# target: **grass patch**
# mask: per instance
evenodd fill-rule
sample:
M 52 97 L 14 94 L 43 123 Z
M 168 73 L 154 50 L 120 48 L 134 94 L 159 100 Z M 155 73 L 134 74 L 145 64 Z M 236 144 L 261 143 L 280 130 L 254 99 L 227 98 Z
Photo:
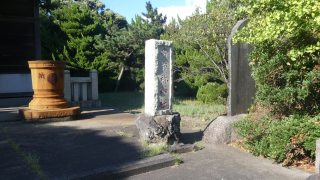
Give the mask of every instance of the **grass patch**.
M 202 150 L 204 148 L 203 144 L 199 142 L 195 142 L 194 144 L 196 147 L 195 146 L 193 150 L 196 151 Z
M 175 165 L 180 165 L 182 160 L 181 161 L 181 156 L 175 153 L 170 151 L 167 144 L 165 142 L 159 143 L 150 144 L 146 141 L 142 140 L 142 144 L 144 148 L 144 152 L 140 154 L 139 158 L 143 158 L 150 157 L 158 155 L 162 153 L 162 151 L 166 151 L 168 152 L 176 158 L 175 161 Z
M 140 109 L 142 110 L 144 105 L 144 93 L 136 92 L 118 92 L 114 93 L 103 93 L 99 94 L 99 98 L 101 101 L 101 105 L 104 106 L 109 107 L 118 108 L 121 110 L 128 111 Z
M 163 150 L 168 151 L 168 147 L 166 143 L 161 143 L 149 145 L 147 141 L 143 141 L 142 139 L 142 144 L 144 147 L 144 152 L 142 153 L 141 154 L 139 158 L 142 158 L 155 156 L 161 154 Z
M 46 175 L 41 171 L 41 167 L 39 164 L 39 160 L 41 158 L 36 155 L 31 155 L 30 152 L 27 156 L 24 152 L 21 151 L 20 147 L 21 146 L 17 143 L 11 138 L 9 136 L 7 133 L 7 131 L 2 127 L 0 127 L 0 131 L 4 134 L 12 149 L 20 156 L 21 156 L 28 166 L 30 168 L 39 175 L 41 179 L 47 179 Z
M 208 120 L 212 120 L 216 118 L 218 116 L 226 112 L 226 105 L 224 104 L 207 104 L 201 103 L 196 100 L 196 98 L 189 98 L 175 97 L 173 101 L 173 110 L 174 112 L 178 112 L 183 116 L 200 118 L 200 119 L 205 121 Z
M 198 103 L 196 98 L 184 97 L 174 97 L 173 102 L 173 111 L 178 112 L 183 116 L 194 118 L 198 118 L 203 121 L 209 121 L 214 119 L 218 116 L 226 112 L 226 104 L 206 104 L 199 102 Z M 118 92 L 116 93 L 103 93 L 99 94 L 99 99 L 101 100 L 102 106 L 117 108 L 121 110 L 133 112 L 135 114 L 144 113 L 144 93 L 136 92 Z M 197 126 L 194 123 L 193 126 Z
M 40 173 L 41 171 L 39 163 L 40 156 L 39 158 L 38 156 L 34 154 L 35 155 L 31 155 L 30 152 L 28 156 L 25 156 L 25 159 L 27 163 L 35 172 Z
M 120 131 L 115 132 L 121 136 L 132 137 L 134 137 L 133 133 L 127 133 Z
M 175 153 L 171 152 L 168 152 L 176 158 L 175 160 L 175 164 L 176 166 L 180 165 L 182 161 L 181 156 Z

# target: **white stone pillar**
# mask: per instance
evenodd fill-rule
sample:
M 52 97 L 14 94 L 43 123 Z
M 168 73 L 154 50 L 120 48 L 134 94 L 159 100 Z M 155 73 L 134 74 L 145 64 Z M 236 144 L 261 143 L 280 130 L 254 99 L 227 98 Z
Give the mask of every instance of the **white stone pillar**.
M 89 76 L 91 79 L 91 83 L 89 83 L 88 88 L 88 99 L 91 100 L 98 100 L 98 71 L 96 70 L 90 70 L 89 72 Z
M 70 75 L 70 71 L 68 70 L 64 70 L 64 97 L 69 103 L 71 100 L 71 88 Z
M 320 173 L 320 139 L 319 139 L 317 140 L 316 141 L 316 153 L 315 157 L 316 155 L 315 162 L 315 173 Z
M 79 101 L 79 92 L 80 88 L 79 87 L 79 83 L 73 83 L 73 101 Z
M 145 114 L 153 116 L 162 115 L 171 115 L 172 113 L 173 74 L 173 42 L 160 40 L 151 39 L 146 41 L 145 50 Z

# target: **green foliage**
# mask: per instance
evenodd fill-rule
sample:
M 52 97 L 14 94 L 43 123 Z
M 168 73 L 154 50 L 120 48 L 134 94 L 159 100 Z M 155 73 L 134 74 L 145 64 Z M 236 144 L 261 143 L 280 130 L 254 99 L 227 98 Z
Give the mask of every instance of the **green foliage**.
M 64 49 L 62 54 L 58 55 L 58 57 L 53 57 L 67 62 L 67 69 L 70 69 L 71 73 L 78 76 L 87 76 L 88 70 L 95 69 L 105 69 L 109 68 L 105 65 L 111 60 L 104 54 L 100 53 L 95 50 L 93 46 L 94 42 L 93 36 L 99 32 L 98 30 L 100 23 L 97 12 L 91 13 L 89 9 L 84 4 L 80 4 L 73 2 L 69 2 L 70 4 L 61 8 L 57 9 L 55 14 L 57 23 L 58 23 L 61 29 L 67 36 L 67 45 Z
M 120 81 L 125 70 L 130 71 L 130 78 L 138 84 L 140 84 L 140 88 L 144 88 L 144 51 L 145 41 L 149 39 L 158 39 L 163 30 L 156 22 L 160 21 L 165 23 L 165 19 L 162 19 L 162 14 L 158 15 L 157 10 L 152 8 L 152 6 L 149 1 L 147 4 L 147 13 L 143 13 L 147 18 L 151 18 L 150 22 L 146 21 L 136 14 L 136 21 L 132 20 L 132 25 L 128 25 L 127 27 L 121 27 L 116 21 L 112 21 L 112 16 L 110 16 L 110 21 L 108 21 L 107 32 L 106 36 L 100 35 L 95 36 L 95 43 L 94 48 L 104 53 L 115 61 L 108 63 L 109 67 L 121 70 L 117 81 L 117 85 L 115 91 L 117 91 Z
M 252 75 L 258 87 L 256 100 L 268 105 L 272 106 L 274 111 L 287 116 L 298 111 L 302 111 L 312 116 L 319 113 L 319 106 L 320 98 L 319 91 L 320 85 L 318 80 L 320 73 L 315 67 L 319 64 L 320 40 L 319 32 L 320 28 L 320 2 L 315 0 L 296 0 L 276 1 L 254 0 L 241 0 L 242 6 L 238 11 L 237 16 L 247 18 L 249 21 L 248 26 L 236 34 L 235 40 L 254 44 L 255 48 L 253 52 L 250 56 L 250 64 L 252 68 Z
M 106 20 L 108 23 L 109 24 L 115 24 L 120 28 L 128 27 L 127 26 L 128 24 L 125 17 L 121 16 L 121 15 L 114 12 L 111 10 L 109 9 L 105 11 L 104 10 L 103 14 L 106 18 Z
M 99 98 L 101 101 L 101 105 L 103 106 L 117 108 L 124 111 L 129 111 L 143 108 L 144 102 L 144 93 L 136 92 L 118 92 L 116 93 L 99 93 Z
M 51 4 L 50 1 L 46 1 L 41 4 L 40 5 L 40 17 L 41 21 L 40 25 L 41 37 L 41 49 L 42 59 L 45 60 L 52 60 L 52 56 L 56 57 L 63 52 L 64 46 L 68 45 L 67 44 L 67 40 L 64 38 L 65 34 L 61 29 L 59 25 L 53 22 L 55 21 L 54 17 L 49 15 L 49 13 L 53 13 L 52 11 L 58 7 L 58 4 L 53 2 Z
M 117 24 L 122 27 L 127 25 L 125 18 L 111 11 L 104 11 L 105 5 L 98 0 L 80 0 L 76 1 L 66 0 L 43 0 L 40 5 L 41 29 L 42 59 L 52 60 L 62 60 L 67 62 L 67 69 L 71 71 L 71 76 L 88 76 L 89 70 L 94 69 L 98 70 L 99 80 L 99 91 L 102 92 L 112 91 L 116 84 L 116 78 L 119 72 L 119 69 L 107 66 L 110 63 L 114 60 L 108 56 L 107 53 L 99 51 L 93 47 L 95 42 L 94 36 L 100 34 L 104 36 L 107 32 L 105 28 L 107 22 Z
M 256 103 L 265 105 L 263 109 L 270 109 L 268 114 L 262 115 L 258 118 L 252 112 L 258 108 L 252 108 L 250 116 L 246 119 L 235 124 L 234 127 L 239 127 L 239 134 L 245 138 L 246 149 L 250 150 L 256 155 L 260 154 L 266 157 L 273 158 L 281 162 L 285 165 L 289 165 L 300 159 L 314 160 L 315 150 L 315 142 L 320 137 L 319 114 L 319 104 L 320 100 L 319 89 L 320 88 L 319 79 L 320 71 L 316 68 L 319 64 L 320 42 L 319 29 L 320 31 L 320 2 L 315 0 L 293 0 L 277 1 L 255 0 L 240 0 L 242 6 L 238 9 L 237 17 L 250 20 L 247 27 L 236 33 L 235 42 L 246 42 L 255 46 L 254 51 L 250 54 L 249 59 L 252 70 L 252 75 L 256 83 L 258 90 L 256 94 Z
M 200 87 L 197 93 L 197 100 L 206 104 L 213 103 L 219 103 L 223 104 L 226 103 L 226 98 L 228 90 L 227 85 L 225 84 L 212 83 L 208 83 L 205 85 Z
M 202 120 L 212 120 L 216 118 L 218 116 L 225 113 L 226 109 L 226 105 L 224 104 L 209 104 L 199 103 L 194 97 L 194 99 L 183 97 L 175 97 L 173 100 L 173 110 L 174 112 L 178 112 L 183 116 L 194 118 Z M 202 128 L 202 127 L 202 125 L 206 125 L 203 127 L 204 129 L 207 125 L 208 124 L 204 121 L 199 122 L 201 123 L 190 121 L 184 121 L 181 123 L 185 123 L 181 126 L 192 127 L 192 128 L 197 127 Z
M 151 3 L 150 2 L 146 2 L 146 7 L 147 13 L 142 12 L 142 14 L 145 18 L 140 20 L 144 23 L 150 23 L 157 26 L 161 27 L 166 23 L 166 19 L 167 19 L 166 15 L 162 17 L 162 13 L 158 14 L 158 12 L 157 8 L 153 8 Z
M 283 162 L 283 165 L 290 165 L 296 160 L 302 159 L 310 157 L 314 159 L 315 154 L 316 140 L 320 138 L 320 128 L 319 123 L 320 117 L 319 115 L 314 118 L 310 119 L 310 117 L 306 115 L 295 114 L 284 119 L 275 119 L 270 113 L 257 119 L 253 117 L 254 113 L 252 113 L 242 121 L 239 121 L 231 125 L 235 128 L 239 128 L 238 133 L 245 138 L 244 142 L 246 146 L 246 149 L 250 150 L 254 155 L 261 155 L 265 157 L 272 158 L 280 162 Z
M 227 39 L 231 32 L 232 28 L 236 21 L 234 17 L 234 6 L 230 6 L 232 0 L 228 0 L 224 1 L 208 1 L 207 4 L 206 14 L 200 14 L 199 8 L 192 16 L 182 20 L 178 17 L 179 24 L 173 20 L 170 24 L 165 27 L 166 33 L 161 36 L 161 39 L 174 41 L 174 49 L 175 53 L 174 58 L 174 71 L 179 73 L 179 78 L 175 81 L 180 81 L 184 80 L 192 89 L 196 89 L 209 81 L 218 80 L 228 85 L 229 82 L 228 77 L 228 64 Z

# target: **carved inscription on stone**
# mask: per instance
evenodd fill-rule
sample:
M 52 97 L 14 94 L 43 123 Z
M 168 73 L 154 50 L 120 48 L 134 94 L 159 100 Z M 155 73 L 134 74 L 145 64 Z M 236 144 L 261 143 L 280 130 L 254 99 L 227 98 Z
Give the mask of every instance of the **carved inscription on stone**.
M 151 116 L 168 115 L 172 115 L 172 77 L 173 45 L 173 41 L 167 41 L 151 39 L 146 41 L 145 52 L 146 59 L 145 62 L 145 113 Z
M 158 71 L 157 75 L 158 79 L 159 95 L 159 103 L 158 110 L 164 110 L 169 108 L 169 104 L 170 84 L 170 72 L 168 67 L 169 63 L 170 53 L 168 47 L 164 46 L 158 46 L 159 53 L 158 56 Z
M 38 74 L 38 78 L 41 79 L 45 79 L 45 76 L 43 72 L 42 72 Z

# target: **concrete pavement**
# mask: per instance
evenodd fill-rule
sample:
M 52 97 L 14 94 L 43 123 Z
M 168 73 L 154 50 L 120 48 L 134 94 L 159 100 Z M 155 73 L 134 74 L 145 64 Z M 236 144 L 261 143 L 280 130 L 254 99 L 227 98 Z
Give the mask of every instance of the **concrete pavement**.
M 181 155 L 183 163 L 177 167 L 170 167 L 146 173 L 124 178 L 126 180 L 146 180 L 155 179 L 170 180 L 174 179 L 185 180 L 304 180 L 313 174 L 296 168 L 286 168 L 270 160 L 259 158 L 239 149 L 223 144 L 204 144 L 205 148 L 200 151 L 182 154 Z
M 15 179 L 41 179 L 10 146 L 8 137 L 20 145 L 20 150 L 27 155 L 39 157 L 39 162 L 42 171 L 48 179 L 97 179 L 101 178 L 112 179 L 146 180 L 153 179 L 211 179 L 215 180 L 242 179 L 248 180 L 259 179 L 281 180 L 283 179 L 304 180 L 312 174 L 296 168 L 286 168 L 269 160 L 256 157 L 239 149 L 222 144 L 209 144 L 202 141 L 203 132 L 197 132 L 191 129 L 182 128 L 182 142 L 201 142 L 205 148 L 199 151 L 181 154 L 183 163 L 178 167 L 172 166 L 174 161 L 171 155 L 166 154 L 148 159 L 138 159 L 143 149 L 139 137 L 139 133 L 134 122 L 134 114 L 112 109 L 107 109 L 103 107 L 91 108 L 83 108 L 81 120 L 64 122 L 40 123 L 25 123 L 21 121 L 14 121 L 4 122 L 15 115 L 19 106 L 14 107 L 14 102 L 11 107 L 0 107 L 0 126 L 5 130 L 5 134 L 0 132 L 0 180 Z M 126 133 L 132 133 L 134 137 L 119 136 L 120 131 Z

